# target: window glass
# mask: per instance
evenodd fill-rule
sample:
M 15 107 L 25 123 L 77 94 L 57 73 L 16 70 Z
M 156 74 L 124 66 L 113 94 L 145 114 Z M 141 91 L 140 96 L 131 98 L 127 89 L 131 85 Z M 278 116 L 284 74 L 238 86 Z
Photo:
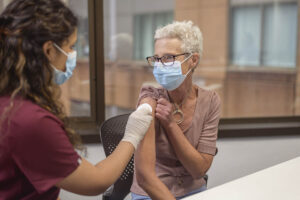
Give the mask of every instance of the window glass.
M 153 47 L 154 41 L 153 37 L 156 29 L 161 26 L 165 25 L 172 22 L 173 20 L 173 13 L 171 12 L 162 12 L 162 13 L 140 14 L 135 15 L 134 18 L 134 59 L 139 60 L 143 60 L 148 56 L 152 54 L 154 50 Z
M 174 5 L 174 0 L 167 0 L 163 1 L 157 0 L 104 0 L 104 28 L 105 62 L 105 92 L 106 114 L 106 118 L 119 114 L 131 112 L 136 106 L 140 90 L 143 84 L 156 84 L 155 80 L 152 74 L 152 70 L 147 63 L 145 57 L 153 55 L 154 33 L 157 27 L 165 25 L 173 21 Z
M 296 67 L 297 35 L 297 2 L 291 2 L 285 3 L 276 1 L 260 2 L 251 1 L 248 2 L 253 2 L 249 5 L 240 3 L 232 8 L 232 31 L 231 35 L 232 47 L 231 59 L 232 64 L 242 66 L 255 66 L 278 67 Z M 239 1 L 235 1 L 236 4 Z
M 265 10 L 264 19 L 264 29 L 263 52 L 263 65 L 267 66 L 284 67 L 295 67 L 296 63 L 297 36 L 297 4 L 295 3 L 283 4 L 277 3 L 275 4 L 266 6 Z
M 232 15 L 233 22 L 232 39 L 233 37 L 232 52 L 232 63 L 238 65 L 259 66 L 259 62 L 260 46 L 261 38 L 260 36 L 261 28 L 260 24 L 261 20 L 261 16 L 260 7 L 256 7 L 250 6 L 252 7 L 248 7 L 242 8 L 244 7 L 235 8 L 233 11 L 233 17 Z
M 144 57 L 153 55 L 153 34 L 157 26 L 162 26 L 174 20 L 190 20 L 200 27 L 204 38 L 204 50 L 200 65 L 193 74 L 194 82 L 201 87 L 217 91 L 222 101 L 222 118 L 290 116 L 300 115 L 300 96 L 299 67 L 296 63 L 299 58 L 297 48 L 299 42 L 298 35 L 298 1 L 290 0 L 240 0 L 228 1 L 227 3 L 214 1 L 192 1 L 188 2 L 181 0 L 163 0 L 103 0 L 104 25 L 105 89 L 106 118 L 119 114 L 131 112 L 135 108 L 140 89 L 144 83 L 158 86 Z M 76 46 L 78 53 L 77 66 L 72 77 L 67 83 L 62 85 L 62 98 L 69 116 L 90 116 L 90 83 L 88 21 L 87 9 L 88 1 L 76 0 L 64 0 L 79 18 L 78 39 Z M 2 10 L 10 0 L 0 0 L 0 10 Z
M 66 110 L 69 116 L 75 116 L 73 117 L 82 116 L 90 116 L 91 112 L 90 101 L 90 77 L 89 54 L 89 34 L 88 11 L 88 1 L 76 0 L 65 0 L 65 2 L 75 14 L 78 18 L 79 21 L 76 47 L 77 55 L 77 65 L 75 69 L 71 78 L 65 83 L 61 86 L 62 90 L 62 98 L 63 102 L 66 107 Z
M 135 108 L 141 87 L 145 84 L 159 87 L 152 74 L 152 70 L 146 62 L 145 57 L 153 55 L 153 40 L 154 32 L 158 26 L 163 26 L 175 20 L 181 21 L 190 20 L 201 28 L 203 36 L 203 57 L 193 75 L 194 83 L 203 88 L 216 91 L 220 96 L 222 103 L 222 118 L 282 117 L 300 115 L 300 103 L 299 99 L 300 89 L 299 74 L 296 63 L 297 57 L 298 34 L 297 1 L 289 0 L 249 0 L 219 1 L 206 1 L 192 0 L 188 2 L 184 0 L 104 0 L 104 27 L 105 75 L 105 90 L 106 118 L 120 114 L 131 112 Z
M 227 67 L 225 79 L 225 85 L 223 106 L 225 106 L 223 117 L 252 117 L 289 116 L 300 115 L 300 104 L 299 97 L 300 93 L 299 80 L 299 70 L 297 64 L 298 28 L 298 1 L 278 0 L 231 0 L 231 26 L 230 33 L 231 37 L 229 48 L 231 51 L 231 65 Z

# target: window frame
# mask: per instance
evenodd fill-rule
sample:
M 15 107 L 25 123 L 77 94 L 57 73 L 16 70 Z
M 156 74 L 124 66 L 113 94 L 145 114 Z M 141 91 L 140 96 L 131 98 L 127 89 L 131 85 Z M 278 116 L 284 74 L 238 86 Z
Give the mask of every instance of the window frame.
M 89 39 L 90 49 L 90 77 L 91 111 L 91 117 L 70 117 L 70 121 L 72 126 L 82 137 L 84 143 L 100 143 L 99 130 L 101 123 L 105 121 L 105 93 L 104 74 L 105 70 L 104 63 L 104 34 L 103 27 L 104 29 L 103 14 L 103 1 L 95 0 L 88 0 L 89 33 L 90 41 Z M 247 118 L 220 118 L 218 138 L 220 138 L 269 136 L 277 136 L 300 135 L 300 116 L 290 116 L 286 117 L 269 117 Z M 299 41 L 297 47 L 297 52 L 296 69 L 299 67 Z M 299 21 L 300 12 L 298 12 L 298 40 L 300 36 L 300 19 Z M 231 42 L 231 36 L 230 32 L 231 30 L 229 27 L 228 31 L 228 41 Z M 231 16 L 229 12 L 229 18 L 228 23 L 231 28 Z M 231 51 L 229 48 L 227 57 L 230 58 Z M 231 6 L 228 2 L 229 9 L 230 11 Z M 298 11 L 300 7 L 300 3 L 298 3 Z
M 70 121 L 71 127 L 75 129 L 77 133 L 81 135 L 83 142 L 87 143 L 94 142 L 100 142 L 99 132 L 99 128 L 101 124 L 105 119 L 105 113 L 104 78 L 104 53 L 103 49 L 104 45 L 103 36 L 104 35 L 103 30 L 103 2 L 98 0 L 88 0 L 88 12 L 89 34 L 89 42 L 90 52 L 89 56 L 90 76 L 90 103 L 91 115 L 84 117 L 69 117 Z
M 260 45 L 259 60 L 259 64 L 258 66 L 254 66 L 246 65 L 246 67 L 259 68 L 268 68 L 289 69 L 296 69 L 298 65 L 299 64 L 297 59 L 298 57 L 298 52 L 299 46 L 297 43 L 296 56 L 296 61 L 294 66 L 292 67 L 272 66 L 263 64 L 263 51 L 264 31 L 265 31 L 264 24 L 264 19 L 266 11 L 267 6 L 271 6 L 275 3 L 273 2 L 249 3 L 243 4 L 237 3 L 231 4 L 229 1 L 228 5 L 229 15 L 229 21 L 228 19 L 229 27 L 229 33 L 228 31 L 229 37 L 229 44 L 231 44 L 232 44 L 233 40 L 233 34 L 232 36 L 233 26 L 233 10 L 236 8 L 255 7 L 259 8 L 261 13 L 260 30 Z M 299 3 L 297 0 L 291 0 L 287 1 L 278 1 L 278 4 L 292 4 L 296 3 L 298 7 L 298 14 L 297 12 L 298 18 L 297 22 L 298 26 L 298 32 L 297 34 L 298 38 L 296 39 L 299 39 Z M 230 66 L 239 67 L 241 66 L 237 65 L 232 62 L 233 52 L 233 48 L 230 46 L 228 50 L 228 54 L 229 62 Z

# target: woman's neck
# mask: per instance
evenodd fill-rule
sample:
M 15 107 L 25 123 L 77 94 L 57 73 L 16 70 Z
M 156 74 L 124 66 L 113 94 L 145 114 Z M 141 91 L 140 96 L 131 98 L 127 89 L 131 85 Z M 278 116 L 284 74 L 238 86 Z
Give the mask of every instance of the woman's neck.
M 186 99 L 193 98 L 195 96 L 193 88 L 193 84 L 191 79 L 186 79 L 183 84 L 179 86 L 180 87 L 172 91 L 168 91 L 169 97 L 170 97 L 170 101 L 177 104 L 177 105 L 181 105 Z

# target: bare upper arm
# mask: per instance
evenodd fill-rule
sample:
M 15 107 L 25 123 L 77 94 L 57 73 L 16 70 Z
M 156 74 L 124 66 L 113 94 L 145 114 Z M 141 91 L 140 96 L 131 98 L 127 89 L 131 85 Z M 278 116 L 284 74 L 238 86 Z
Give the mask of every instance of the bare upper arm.
M 135 168 L 137 176 L 137 178 L 140 177 L 145 176 L 151 174 L 148 172 L 153 171 L 154 173 L 154 167 L 156 159 L 155 156 L 155 120 L 152 120 L 151 124 L 145 136 L 139 145 L 135 153 Z M 146 97 L 140 101 L 140 104 L 147 103 L 152 107 L 152 116 L 155 117 L 156 101 L 156 100 L 150 97 Z
M 171 193 L 161 180 L 157 176 L 155 172 L 156 153 L 155 150 L 155 120 L 153 120 L 151 125 L 145 137 L 144 137 L 135 153 L 135 164 L 136 176 L 138 183 L 148 194 L 152 199 L 175 199 Z M 155 118 L 155 111 L 157 103 L 155 99 L 147 97 L 140 101 L 140 104 L 145 103 L 149 103 L 152 107 L 152 114 Z

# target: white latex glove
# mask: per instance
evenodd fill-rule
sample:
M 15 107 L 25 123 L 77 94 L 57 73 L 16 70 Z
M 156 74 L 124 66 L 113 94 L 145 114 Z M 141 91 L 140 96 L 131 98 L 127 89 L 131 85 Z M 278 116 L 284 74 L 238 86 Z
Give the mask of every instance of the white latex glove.
M 152 108 L 149 104 L 145 103 L 139 106 L 134 112 L 130 114 L 126 127 L 124 136 L 122 140 L 122 141 L 126 141 L 132 143 L 135 149 L 136 149 L 141 140 L 143 139 L 151 123 L 153 117 L 152 116 Z

